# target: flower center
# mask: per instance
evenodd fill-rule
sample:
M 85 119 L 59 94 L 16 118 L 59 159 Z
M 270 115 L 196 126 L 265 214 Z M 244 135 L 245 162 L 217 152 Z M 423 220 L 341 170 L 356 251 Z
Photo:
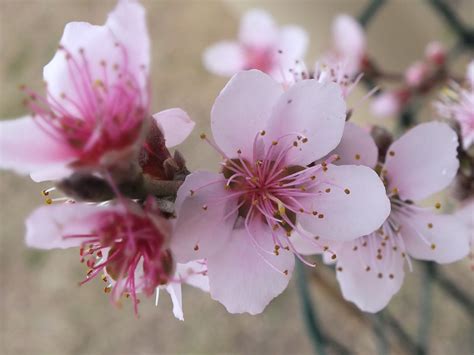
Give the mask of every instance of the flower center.
M 117 42 L 117 57 L 121 59 L 121 63 L 107 63 L 104 59 L 95 64 L 86 54 L 84 49 L 79 49 L 79 54 L 74 54 L 64 47 L 59 48 L 65 55 L 69 85 L 72 90 L 68 93 L 62 93 L 57 97 L 47 89 L 46 97 L 39 95 L 27 87 L 21 88 L 29 96 L 25 103 L 29 108 L 35 121 L 42 130 L 53 138 L 66 144 L 76 151 L 83 164 L 96 162 L 107 151 L 124 148 L 136 141 L 149 108 L 149 95 L 144 93 L 139 79 L 129 68 L 127 49 Z

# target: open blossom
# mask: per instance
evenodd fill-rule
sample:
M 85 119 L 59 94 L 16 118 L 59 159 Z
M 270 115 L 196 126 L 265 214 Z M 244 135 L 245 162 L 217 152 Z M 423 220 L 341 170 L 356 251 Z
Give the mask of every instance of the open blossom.
M 54 57 L 44 68 L 44 79 L 46 83 L 46 94 L 43 96 L 27 88 L 23 88 L 28 97 L 25 104 L 33 113 L 25 118 L 0 122 L 0 167 L 11 169 L 21 173 L 29 173 L 36 181 L 58 179 L 69 174 L 72 169 L 80 169 L 126 165 L 136 158 L 150 123 L 150 94 L 149 89 L 150 43 L 145 20 L 145 9 L 135 0 L 120 0 L 117 6 L 109 15 L 104 26 L 96 26 L 83 22 L 73 22 L 66 25 L 59 47 Z
M 362 310 L 370 312 L 377 312 L 386 306 L 392 297 L 401 287 L 404 277 L 404 265 L 406 261 L 410 264 L 410 258 L 434 261 L 440 263 L 449 263 L 459 260 L 468 254 L 468 229 L 453 216 L 438 214 L 433 211 L 441 208 L 441 203 L 436 203 L 435 208 L 423 208 L 416 203 L 443 189 L 453 180 L 459 165 L 456 157 L 458 144 L 455 132 L 444 123 L 432 122 L 418 125 L 389 146 L 383 167 L 379 167 L 386 186 L 391 205 L 391 213 L 383 225 L 378 230 L 352 241 L 335 243 L 330 241 L 325 241 L 337 255 L 337 276 L 344 298 L 353 302 Z M 375 168 L 378 160 L 376 146 L 367 133 L 353 125 L 350 130 L 346 130 L 342 139 L 342 147 L 335 150 L 341 157 L 342 162 L 353 162 L 355 157 L 362 164 Z M 303 254 L 314 254 L 318 250 L 303 240 L 299 240 L 295 247 Z
M 329 51 L 326 55 L 323 61 L 327 64 L 338 63 L 349 76 L 353 76 L 363 70 L 364 63 L 367 58 L 367 43 L 364 30 L 357 20 L 350 16 L 342 14 L 336 17 L 332 25 L 332 38 L 331 47 Z
M 328 163 L 336 158 L 328 158 L 326 162 L 312 164 L 337 146 L 341 138 L 345 123 L 346 107 L 339 87 L 333 83 L 322 84 L 313 79 L 297 82 L 285 91 L 279 83 L 260 71 L 252 70 L 234 76 L 216 99 L 211 114 L 211 124 L 215 145 L 208 140 L 224 158 L 221 173 L 198 171 L 188 176 L 178 192 L 176 203 L 177 222 L 172 245 L 178 261 L 185 262 L 195 259 L 207 259 L 211 296 L 225 305 L 228 311 L 234 313 L 247 312 L 253 314 L 261 312 L 269 302 L 286 288 L 294 266 L 294 255 L 304 260 L 295 250 L 292 240 L 296 234 L 313 241 L 321 251 L 325 248 L 312 238 L 316 234 L 339 240 L 351 240 L 377 229 L 388 215 L 390 207 L 382 182 L 370 168 L 359 166 L 336 166 Z
M 159 288 L 166 288 L 173 300 L 173 310 L 176 317 L 182 320 L 181 291 L 181 283 L 189 277 L 196 286 L 206 289 L 205 280 L 202 280 L 206 268 L 205 264 L 194 263 L 177 267 L 170 247 L 171 225 L 169 221 L 160 215 L 158 207 L 154 205 L 151 199 L 145 203 L 144 209 L 134 202 L 122 200 L 118 203 L 105 206 L 100 206 L 82 203 L 62 204 L 41 207 L 28 216 L 26 241 L 29 246 L 44 249 L 79 247 L 79 261 L 85 264 L 89 270 L 81 285 L 100 275 L 106 284 L 103 292 L 110 293 L 113 302 L 117 304 L 122 296 L 131 297 L 136 313 L 139 293 L 149 296 L 159 292 Z
M 474 60 L 468 66 L 467 70 L 465 88 L 452 81 L 450 88 L 446 89 L 442 96 L 440 101 L 435 104 L 439 114 L 443 117 L 450 119 L 454 119 L 460 126 L 463 146 L 466 150 L 474 143 Z
M 219 42 L 208 48 L 203 55 L 204 66 L 210 71 L 215 74 L 229 77 L 242 70 L 257 69 L 269 74 L 279 81 L 287 81 L 286 77 L 288 70 L 294 66 L 295 61 L 303 59 L 307 48 L 308 40 L 306 32 L 298 26 L 285 26 L 278 28 L 273 18 L 266 11 L 255 9 L 247 12 L 241 19 L 238 41 L 225 41 Z

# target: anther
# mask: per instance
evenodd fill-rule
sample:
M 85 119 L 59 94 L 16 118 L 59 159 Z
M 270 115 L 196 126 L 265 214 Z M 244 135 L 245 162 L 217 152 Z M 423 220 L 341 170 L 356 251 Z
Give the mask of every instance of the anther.
M 195 191 L 191 189 L 190 192 L 190 196 L 194 196 L 195 192 Z
M 434 250 L 436 249 L 436 244 L 432 243 L 434 244 L 431 244 L 431 249 Z
M 199 246 L 200 245 L 196 244 L 193 249 L 195 250 L 193 251 L 198 251 L 199 250 Z
M 356 160 L 360 160 L 361 158 L 360 154 L 355 154 L 355 158 Z
M 431 229 L 433 228 L 433 224 L 432 223 L 428 223 L 427 226 L 430 230 Z
M 324 218 L 324 214 L 319 214 L 318 217 L 319 219 L 323 219 Z
M 393 151 L 389 151 L 389 155 L 391 156 L 395 156 L 395 152 Z
M 440 209 L 441 207 L 441 203 L 437 202 L 435 205 L 436 210 L 437 209 Z
M 207 211 L 208 207 L 207 205 L 203 205 L 202 208 L 204 211 Z
M 392 279 L 394 278 L 394 275 L 393 274 L 389 274 L 389 278 Z
M 289 272 L 287 271 L 289 270 L 284 270 L 283 273 L 287 276 Z
M 302 143 L 307 143 L 308 141 L 308 137 L 307 139 L 306 137 L 302 139 Z
M 343 191 L 347 194 L 350 194 L 350 190 L 347 188 Z
M 342 267 L 339 267 L 338 266 L 337 271 L 342 272 L 343 270 L 343 268 Z
M 260 133 L 261 136 L 264 136 L 266 133 L 265 129 L 264 131 L 263 129 Z
M 383 274 L 381 273 L 379 273 L 378 275 L 378 279 L 379 277 L 380 279 L 383 278 Z
M 202 133 L 200 135 L 200 139 L 204 139 L 203 140 L 207 138 L 206 134 Z
M 328 188 L 324 191 L 327 193 L 328 193 L 332 190 L 329 188 Z

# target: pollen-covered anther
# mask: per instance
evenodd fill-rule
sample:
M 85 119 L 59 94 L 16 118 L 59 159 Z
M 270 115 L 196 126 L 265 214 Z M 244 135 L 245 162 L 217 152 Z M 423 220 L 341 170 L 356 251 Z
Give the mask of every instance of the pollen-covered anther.
M 294 147 L 297 147 L 298 146 L 298 142 L 296 141 L 294 141 L 293 144 Z
M 390 279 L 394 279 L 394 275 L 393 274 L 389 274 L 389 277 Z
M 206 134 L 202 133 L 200 135 L 200 139 L 205 140 L 207 138 Z
M 344 191 L 347 195 L 350 194 L 350 190 L 347 188 L 345 189 L 344 190 Z
M 335 255 L 334 253 L 331 257 L 332 260 L 335 260 L 337 257 L 336 253 Z
M 432 250 L 435 250 L 436 248 L 436 244 L 432 243 L 430 247 L 431 247 Z
M 283 275 L 284 273 L 287 277 L 289 273 L 288 270 L 284 270 L 283 273 Z
M 398 194 L 399 192 L 398 187 L 397 189 L 396 187 L 392 189 L 392 193 L 394 194 Z
M 267 133 L 265 132 L 267 131 L 263 130 L 261 132 L 260 130 L 260 135 L 263 136 Z
M 196 244 L 193 249 L 195 250 L 193 251 L 198 251 L 199 250 L 199 246 L 200 245 Z
M 278 141 L 272 141 L 272 145 L 275 146 L 278 144 Z
M 440 209 L 441 207 L 441 203 L 437 202 L 435 205 L 436 210 L 437 209 Z
M 355 158 L 356 160 L 360 160 L 361 159 L 361 155 L 359 154 L 355 154 Z
M 427 226 L 430 230 L 431 229 L 433 228 L 433 224 L 432 223 L 428 223 Z
M 51 198 L 47 198 L 46 200 L 45 198 L 45 203 L 49 205 L 50 205 L 54 202 L 53 201 Z
M 324 214 L 319 214 L 318 217 L 319 219 L 323 219 L 324 218 Z
M 332 191 L 330 190 L 332 189 L 329 188 L 325 189 L 326 194 L 327 193 L 330 193 Z
M 307 139 L 306 137 L 302 139 L 302 143 L 307 143 L 308 141 L 308 137 Z
M 301 208 L 298 210 L 302 213 L 303 213 L 306 211 L 302 208 Z
M 344 271 L 343 270 L 343 268 L 341 267 L 337 267 L 337 271 L 340 272 Z
M 203 205 L 202 208 L 204 211 L 207 211 L 208 207 L 207 205 Z
M 319 215 L 318 214 L 318 212 L 316 211 L 312 211 L 312 214 L 315 216 Z
M 389 151 L 389 155 L 391 156 L 395 156 L 395 152 L 393 151 Z

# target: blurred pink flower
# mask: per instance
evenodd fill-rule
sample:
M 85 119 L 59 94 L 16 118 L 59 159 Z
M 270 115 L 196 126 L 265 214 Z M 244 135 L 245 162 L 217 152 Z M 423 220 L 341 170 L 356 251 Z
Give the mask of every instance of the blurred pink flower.
M 444 91 L 440 100 L 434 104 L 441 116 L 449 119 L 453 119 L 460 125 L 463 147 L 467 150 L 474 142 L 474 61 L 469 63 L 467 68 L 465 88 L 455 82 L 452 82 L 449 88 Z
M 121 296 L 131 297 L 136 314 L 138 303 L 137 293 L 143 293 L 147 296 L 154 294 L 161 287 L 166 288 L 172 297 L 174 305 L 174 312 L 177 318 L 182 319 L 181 294 L 180 283 L 191 277 L 196 286 L 206 290 L 205 280 L 198 279 L 206 272 L 206 265 L 195 263 L 193 265 L 176 267 L 172 251 L 170 247 L 171 225 L 169 221 L 162 217 L 158 207 L 154 205 L 151 199 L 145 203 L 144 209 L 131 201 L 121 200 L 117 204 L 102 206 L 83 203 L 62 204 L 40 207 L 27 218 L 26 242 L 28 246 L 44 249 L 80 247 L 80 261 L 86 265 L 89 270 L 83 284 L 91 280 L 100 274 L 107 285 L 103 290 L 107 293 L 111 292 L 111 298 L 115 305 L 119 303 Z M 196 272 L 185 271 L 190 268 Z
M 97 26 L 82 22 L 73 22 L 66 25 L 58 50 L 52 60 L 44 68 L 44 79 L 47 84 L 47 93 L 44 97 L 24 87 L 28 96 L 27 103 L 33 115 L 0 123 L 0 167 L 11 169 L 21 173 L 30 173 L 36 181 L 57 179 L 69 174 L 71 169 L 105 167 L 122 164 L 127 167 L 130 160 L 136 158 L 149 124 L 149 87 L 150 43 L 146 25 L 144 8 L 135 0 L 120 0 L 117 6 L 109 15 L 105 25 Z M 180 141 L 183 135 L 176 127 L 192 129 L 193 122 L 187 118 L 174 121 L 173 125 L 168 125 L 167 140 L 173 144 Z M 159 117 L 169 118 L 170 112 L 166 111 Z
M 337 276 L 344 298 L 353 302 L 361 309 L 368 312 L 377 312 L 386 306 L 394 294 L 398 292 L 404 279 L 404 264 L 406 259 L 410 264 L 409 257 L 441 263 L 449 263 L 459 260 L 467 255 L 469 250 L 467 228 L 453 216 L 435 214 L 432 209 L 418 206 L 414 203 L 426 198 L 448 186 L 455 176 L 459 165 L 456 155 L 458 143 L 455 132 L 444 123 L 432 122 L 419 125 L 407 132 L 389 147 L 383 167 L 379 167 L 387 186 L 387 194 L 391 203 L 391 213 L 380 229 L 367 235 L 352 241 L 334 243 L 321 236 L 321 240 L 337 254 Z M 343 149 L 337 147 L 335 151 L 341 156 L 341 162 L 348 163 L 357 155 L 358 160 L 375 169 L 378 153 L 372 140 L 362 129 L 353 127 L 349 130 L 345 130 L 342 140 Z M 300 237 L 295 242 L 296 249 L 303 254 L 315 254 L 319 250 Z M 434 209 L 440 209 L 441 205 L 437 203 Z M 368 140 L 360 139 L 365 136 Z
M 408 68 L 405 72 L 405 80 L 409 87 L 417 87 L 421 85 L 430 73 L 430 69 L 427 64 L 423 61 L 417 61 L 408 67 Z
M 285 91 L 279 83 L 260 71 L 252 70 L 235 75 L 217 97 L 211 113 L 211 124 L 215 145 L 209 141 L 224 158 L 221 173 L 198 171 L 188 176 L 178 192 L 176 203 L 177 222 L 172 245 L 179 262 L 207 258 L 211 297 L 223 303 L 230 313 L 260 313 L 270 301 L 286 288 L 294 266 L 294 254 L 303 260 L 292 245 L 292 235 L 297 233 L 311 241 L 315 232 L 339 240 L 350 240 L 377 229 L 388 215 L 390 207 L 382 182 L 372 170 L 366 167 L 329 165 L 335 156 L 320 164 L 309 165 L 324 156 L 338 145 L 344 128 L 346 109 L 340 88 L 334 83 L 323 84 L 313 79 L 297 82 Z
M 458 209 L 455 213 L 455 216 L 459 218 L 461 222 L 465 224 L 469 231 L 469 237 L 470 251 L 469 256 L 471 264 L 471 270 L 474 271 L 474 199 L 471 199 L 463 203 Z
M 367 45 L 365 32 L 361 25 L 353 17 L 343 14 L 336 17 L 332 25 L 332 46 L 328 54 L 327 54 L 325 62 L 332 63 L 337 62 L 341 66 L 345 68 L 344 72 L 350 76 L 353 76 L 362 71 L 367 55 Z
M 426 47 L 425 52 L 425 58 L 433 64 L 437 66 L 441 66 L 445 64 L 446 58 L 447 52 L 446 54 L 446 49 L 442 43 L 437 41 L 434 41 L 429 43 Z
M 396 115 L 400 113 L 403 107 L 410 97 L 410 91 L 402 89 L 397 91 L 385 91 L 380 94 L 373 97 L 371 104 L 371 110 L 374 115 L 381 118 L 384 118 Z
M 269 74 L 281 82 L 287 81 L 288 70 L 295 65 L 295 61 L 303 59 L 307 48 L 308 40 L 306 32 L 298 26 L 285 26 L 279 29 L 270 14 L 260 9 L 254 9 L 247 12 L 241 19 L 238 41 L 225 41 L 219 42 L 208 48 L 203 55 L 203 61 L 206 69 L 215 74 L 229 77 L 242 70 L 257 69 Z

